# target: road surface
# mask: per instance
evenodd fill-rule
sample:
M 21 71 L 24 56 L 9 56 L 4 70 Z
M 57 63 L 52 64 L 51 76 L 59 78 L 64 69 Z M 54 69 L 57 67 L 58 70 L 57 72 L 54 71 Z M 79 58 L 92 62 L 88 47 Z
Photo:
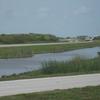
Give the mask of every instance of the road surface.
M 76 43 L 89 43 L 87 42 L 59 42 L 55 43 L 40 43 L 28 44 L 6 44 L 2 45 L 4 44 L 0 45 L 0 47 L 10 47 L 23 46 L 29 46 L 42 45 L 54 45 L 65 44 L 69 44 L 73 43 L 71 44 Z
M 93 86 L 100 85 L 100 74 L 88 74 L 86 75 L 82 75 L 70 76 L 58 77 L 44 78 L 30 79 L 20 80 L 10 81 L 6 81 L 0 82 L 0 96 L 16 95 L 17 94 L 29 93 L 36 92 L 49 91 L 57 89 L 67 89 L 81 87 L 89 86 Z

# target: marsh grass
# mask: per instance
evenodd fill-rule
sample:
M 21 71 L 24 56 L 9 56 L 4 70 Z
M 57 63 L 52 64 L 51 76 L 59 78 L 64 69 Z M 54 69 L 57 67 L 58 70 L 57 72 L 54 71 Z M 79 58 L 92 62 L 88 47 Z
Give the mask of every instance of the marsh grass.
M 0 59 L 4 59 L 13 58 L 17 58 L 30 57 L 33 55 L 32 52 L 32 48 L 30 47 L 2 47 L 4 48 L 0 48 Z
M 60 61 L 62 62 L 54 61 L 50 61 L 42 63 L 42 69 L 41 69 L 44 74 L 48 74 L 63 73 L 68 73 L 79 72 L 77 73 L 81 72 L 85 72 L 98 71 L 99 70 L 100 72 L 100 57 L 99 57 L 92 59 L 86 59 L 78 57 L 77 57 L 72 60 L 68 62 L 69 61 Z

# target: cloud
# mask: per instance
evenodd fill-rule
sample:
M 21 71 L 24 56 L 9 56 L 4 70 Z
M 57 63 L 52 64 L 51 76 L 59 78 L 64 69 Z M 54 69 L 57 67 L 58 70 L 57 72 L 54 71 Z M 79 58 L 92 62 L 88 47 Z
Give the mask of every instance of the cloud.
M 74 14 L 76 15 L 85 14 L 89 12 L 89 8 L 85 6 L 82 6 L 74 10 Z

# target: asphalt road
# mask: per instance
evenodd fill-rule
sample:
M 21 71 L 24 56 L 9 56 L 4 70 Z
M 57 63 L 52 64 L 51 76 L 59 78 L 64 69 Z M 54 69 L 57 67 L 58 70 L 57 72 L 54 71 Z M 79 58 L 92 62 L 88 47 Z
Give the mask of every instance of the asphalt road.
M 86 75 L 80 75 L 72 76 L 56 77 L 46 78 L 30 79 L 20 80 L 10 81 L 6 81 L 0 82 L 0 96 L 16 95 L 17 94 L 29 93 L 36 92 L 49 91 L 57 89 L 67 89 L 81 87 L 89 86 L 93 86 L 100 85 L 100 74 L 88 74 Z
M 54 45 L 65 44 L 69 44 L 73 43 L 71 44 L 76 43 L 89 43 L 87 42 L 59 42 L 55 43 L 39 43 L 27 44 L 4 44 L 0 45 L 0 47 L 10 47 L 23 46 L 28 46 L 41 45 Z M 91 40 L 90 42 L 92 42 Z

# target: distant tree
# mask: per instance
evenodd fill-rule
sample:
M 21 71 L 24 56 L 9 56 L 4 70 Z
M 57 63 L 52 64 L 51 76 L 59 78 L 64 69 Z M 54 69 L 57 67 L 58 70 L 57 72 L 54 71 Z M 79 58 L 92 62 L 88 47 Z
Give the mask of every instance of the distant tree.
M 88 36 L 78 36 L 77 39 L 81 40 L 85 40 Z
M 42 42 L 54 41 L 58 41 L 58 38 L 56 36 L 48 34 L 38 34 L 34 33 L 31 33 L 27 34 L 8 34 L 10 35 L 6 34 L 1 34 L 0 37 L 0 44 L 7 44 L 20 43 L 28 43 L 39 42 L 44 41 Z
M 100 40 L 100 36 L 96 36 L 95 38 L 94 36 L 94 40 Z
M 66 37 L 66 39 L 71 39 L 71 37 Z

